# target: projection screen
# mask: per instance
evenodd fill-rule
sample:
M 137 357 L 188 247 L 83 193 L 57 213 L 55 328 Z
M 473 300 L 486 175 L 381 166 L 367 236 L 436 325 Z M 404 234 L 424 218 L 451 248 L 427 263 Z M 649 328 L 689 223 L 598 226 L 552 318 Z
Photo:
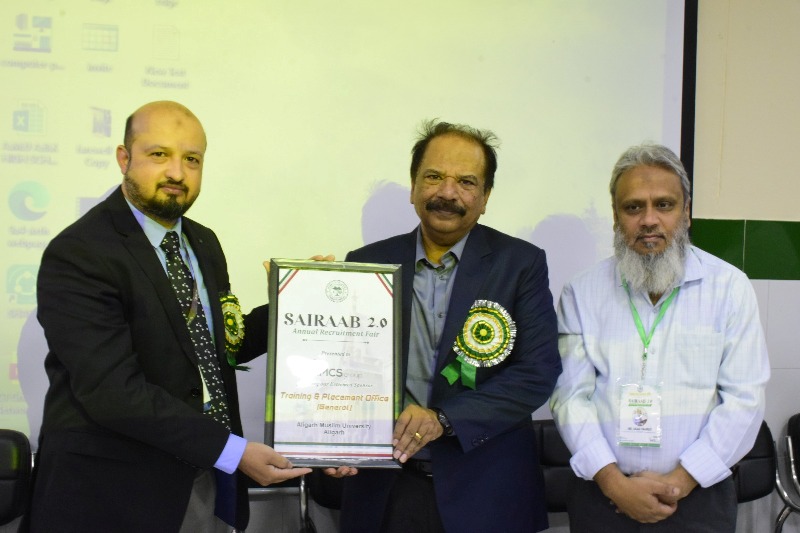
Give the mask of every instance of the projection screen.
M 48 348 L 36 319 L 35 281 L 41 254 L 48 241 L 122 181 L 113 150 L 121 143 L 126 116 L 146 101 L 169 99 L 186 104 L 203 122 L 209 139 L 202 194 L 188 215 L 215 230 L 225 248 L 234 289 L 246 310 L 267 300 L 267 286 L 262 261 L 271 258 L 306 258 L 318 253 L 333 253 L 339 258 L 360 245 L 414 228 L 417 220 L 409 201 L 409 152 L 421 120 L 435 118 L 493 130 L 501 140 L 496 186 L 481 222 L 539 245 L 547 251 L 554 296 L 568 278 L 610 253 L 611 217 L 607 187 L 612 163 L 627 146 L 649 139 L 680 149 L 684 4 L 667 0 L 497 0 L 322 1 L 222 0 L 5 0 L 0 7 L 0 72 L 4 96 L 0 102 L 0 167 L 6 236 L 1 259 L 6 281 L 0 359 L 0 427 L 19 429 L 37 439 L 47 381 L 42 364 Z M 239 374 L 246 437 L 260 440 L 264 409 L 264 357 L 247 373 Z

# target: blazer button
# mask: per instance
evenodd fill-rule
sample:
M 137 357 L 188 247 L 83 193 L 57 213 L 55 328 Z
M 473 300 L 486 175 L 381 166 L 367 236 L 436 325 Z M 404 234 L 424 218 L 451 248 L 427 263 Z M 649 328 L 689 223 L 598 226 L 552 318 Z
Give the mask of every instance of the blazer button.
M 201 396 L 201 390 L 197 388 L 192 388 L 190 391 L 191 396 L 196 398 Z
M 477 447 L 478 446 L 485 444 L 488 439 L 488 437 L 484 435 L 478 438 L 474 439 L 473 438 L 472 444 Z

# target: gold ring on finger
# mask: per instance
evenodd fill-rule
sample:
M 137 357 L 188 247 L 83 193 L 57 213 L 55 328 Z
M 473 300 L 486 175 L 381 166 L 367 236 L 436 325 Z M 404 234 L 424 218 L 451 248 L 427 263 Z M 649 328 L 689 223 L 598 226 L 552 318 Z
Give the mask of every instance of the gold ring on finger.
M 421 441 L 423 437 L 422 436 L 419 432 L 415 432 L 414 437 L 419 441 Z

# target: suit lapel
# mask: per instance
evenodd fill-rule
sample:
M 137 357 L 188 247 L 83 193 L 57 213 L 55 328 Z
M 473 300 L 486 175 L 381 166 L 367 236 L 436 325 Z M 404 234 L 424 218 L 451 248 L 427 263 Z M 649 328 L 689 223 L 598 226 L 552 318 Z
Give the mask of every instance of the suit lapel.
M 197 365 L 197 360 L 184 318 L 182 314 L 172 287 L 163 268 L 151 244 L 130 209 L 119 188 L 106 199 L 114 227 L 122 239 L 123 246 L 128 250 L 134 260 L 138 263 L 153 286 L 153 292 L 163 306 L 170 325 L 184 352 Z M 151 292 L 143 289 L 144 293 Z
M 471 231 L 465 246 L 463 256 L 459 262 L 455 282 L 448 307 L 447 316 L 439 346 L 435 373 L 439 373 L 447 364 L 455 358 L 455 354 L 452 349 L 455 339 L 462 329 L 468 312 L 477 298 L 490 269 L 491 248 L 487 241 L 482 226 L 476 225 Z
M 401 265 L 400 295 L 402 308 L 401 352 L 404 384 L 408 357 L 414 269 L 417 229 L 414 229 L 411 233 L 399 236 L 387 242 L 370 255 L 370 262 Z
M 401 297 L 402 307 L 402 349 L 403 379 L 402 383 L 405 384 L 408 361 L 412 299 L 415 270 L 416 240 L 417 230 L 414 230 L 411 234 L 407 235 L 402 247 L 398 250 L 402 255 L 398 257 L 396 262 L 402 265 L 402 293 Z

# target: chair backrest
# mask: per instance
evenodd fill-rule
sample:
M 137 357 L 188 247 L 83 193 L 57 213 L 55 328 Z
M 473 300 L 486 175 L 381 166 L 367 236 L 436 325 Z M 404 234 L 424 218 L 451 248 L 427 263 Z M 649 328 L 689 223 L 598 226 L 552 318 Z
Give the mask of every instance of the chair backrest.
M 31 450 L 29 441 L 26 435 L 17 431 L 5 429 L 0 429 L 0 525 L 9 523 L 23 514 L 28 499 L 31 477 Z
M 537 449 L 545 480 L 546 498 L 548 512 L 566 512 L 566 503 L 570 484 L 575 475 L 569 464 L 571 454 L 560 436 L 553 420 L 534 420 L 533 425 L 537 441 Z M 737 501 L 741 503 L 751 501 L 770 494 L 773 490 L 776 462 L 774 443 L 771 432 L 766 422 L 763 421 L 752 450 L 732 469 L 737 495 Z M 790 421 L 790 429 L 793 418 L 797 434 L 795 454 L 800 458 L 800 415 L 795 415 Z
M 768 495 L 773 492 L 776 468 L 776 457 L 774 441 L 770 430 L 766 422 L 762 421 L 760 429 L 752 449 L 732 468 L 737 495 L 737 501 L 741 503 L 748 502 Z M 800 417 L 797 421 L 798 431 L 800 428 Z
M 544 477 L 546 505 L 549 512 L 565 512 L 570 483 L 576 477 L 569 463 L 571 453 L 560 436 L 553 420 L 533 420 L 533 426 L 536 437 L 537 450 Z
M 800 414 L 796 414 L 789 418 L 787 425 L 787 432 L 786 436 L 788 460 L 787 461 L 788 473 L 795 491 L 796 495 L 800 495 Z M 779 490 L 783 491 L 783 488 L 779 486 Z M 780 494 L 785 499 L 784 494 Z
M 796 460 L 800 457 L 800 414 L 795 414 L 789 418 L 787 425 L 787 436 L 791 438 L 793 454 Z M 800 479 L 800 472 L 793 473 Z

